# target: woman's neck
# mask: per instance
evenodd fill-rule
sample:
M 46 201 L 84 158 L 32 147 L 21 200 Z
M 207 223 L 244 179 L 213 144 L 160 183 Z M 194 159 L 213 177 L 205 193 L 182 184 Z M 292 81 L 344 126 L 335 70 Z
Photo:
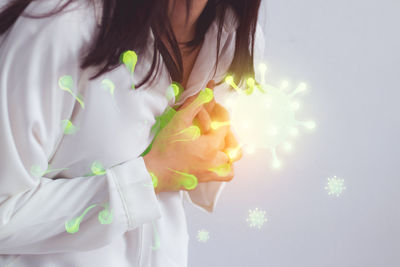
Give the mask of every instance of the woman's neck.
M 200 15 L 204 9 L 208 1 L 209 0 L 196 0 L 192 1 L 192 4 L 188 16 L 188 20 L 186 24 L 186 0 L 175 0 L 175 5 L 173 5 L 174 0 L 169 0 L 169 12 L 170 16 L 169 16 L 172 28 L 177 39 L 178 43 L 181 43 L 189 41 L 193 39 L 195 35 L 195 29 L 197 21 Z

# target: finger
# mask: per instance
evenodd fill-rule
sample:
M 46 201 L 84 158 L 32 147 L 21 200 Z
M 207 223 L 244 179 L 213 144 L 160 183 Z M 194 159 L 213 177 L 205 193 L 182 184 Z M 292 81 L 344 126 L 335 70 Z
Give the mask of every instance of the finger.
M 198 93 L 195 95 L 191 96 L 187 98 L 184 102 L 177 110 L 180 110 L 186 108 L 189 104 L 193 102 L 196 97 L 198 97 L 199 93 Z
M 216 152 L 224 150 L 225 146 L 225 137 L 230 129 L 226 127 L 221 127 L 217 130 L 211 130 L 206 134 L 201 135 L 198 139 L 193 141 L 193 149 L 192 153 L 195 153 L 196 156 L 206 162 L 210 157 L 215 157 Z
M 203 133 L 207 133 L 209 130 L 211 126 L 211 119 L 209 115 L 209 114 L 204 107 L 199 111 L 199 112 L 196 117 L 195 120 L 197 119 L 198 125 Z
M 205 104 L 204 106 L 206 110 L 210 115 L 212 111 L 216 102 L 215 101 L 215 97 L 213 97 L 213 98 L 210 102 Z M 207 87 L 208 88 L 209 88 L 214 91 L 215 86 L 215 82 L 212 80 L 208 82 Z
M 230 119 L 229 112 L 221 105 L 219 103 L 215 103 L 215 104 L 211 113 L 210 114 L 211 117 L 213 121 L 217 121 L 222 122 L 231 120 Z
M 183 120 L 185 121 L 187 125 L 191 125 L 194 119 L 202 108 L 204 104 L 209 102 L 212 100 L 213 96 L 213 91 L 208 88 L 203 89 L 205 90 L 201 90 L 197 97 L 189 104 L 185 107 L 178 111 L 183 115 L 181 115 Z
M 228 182 L 232 180 L 234 176 L 234 169 L 232 164 L 230 167 L 230 171 L 223 176 L 221 176 L 214 172 L 210 171 L 206 171 L 199 174 L 198 175 L 198 181 L 199 183 L 206 182 L 214 181 L 223 182 Z
M 229 157 L 222 151 L 218 151 L 216 155 L 213 159 L 210 160 L 209 164 L 210 168 L 218 167 L 219 166 L 229 163 Z
M 188 97 L 185 101 L 178 109 L 178 110 L 182 109 L 186 107 L 198 96 L 200 92 L 195 95 Z M 205 106 L 208 112 L 210 113 L 215 103 L 214 96 L 210 102 L 205 104 Z M 211 82 L 210 80 L 206 86 L 206 88 L 208 88 L 214 91 L 215 83 L 212 79 Z
M 225 144 L 226 146 L 224 150 L 227 154 L 232 162 L 233 162 L 237 161 L 241 159 L 243 155 L 243 152 L 240 145 L 233 134 L 232 131 L 228 131 L 228 132 L 225 138 Z

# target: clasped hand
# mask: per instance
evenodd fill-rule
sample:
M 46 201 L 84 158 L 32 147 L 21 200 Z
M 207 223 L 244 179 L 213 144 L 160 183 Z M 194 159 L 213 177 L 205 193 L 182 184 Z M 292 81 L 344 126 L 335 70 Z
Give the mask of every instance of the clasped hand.
M 191 97 L 187 98 L 183 105 L 178 108 L 176 114 L 171 120 L 159 133 L 154 140 L 151 151 L 143 157 L 148 170 L 157 181 L 155 188 L 156 193 L 164 191 L 194 190 L 198 183 L 213 181 L 230 181 L 234 175 L 233 167 L 232 163 L 238 160 L 242 157 L 242 152 L 236 139 L 231 131 L 229 123 L 229 114 L 225 108 L 216 102 L 213 96 L 214 83 L 211 80 L 208 84 L 206 89 Z

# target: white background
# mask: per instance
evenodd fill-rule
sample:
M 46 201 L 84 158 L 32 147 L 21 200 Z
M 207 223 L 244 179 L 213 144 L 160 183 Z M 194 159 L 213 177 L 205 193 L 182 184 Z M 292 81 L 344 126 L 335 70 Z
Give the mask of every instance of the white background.
M 306 0 L 263 0 L 262 7 L 264 14 L 261 18 L 266 41 L 265 60 L 269 67 L 268 83 L 277 85 L 286 78 L 293 85 L 303 81 L 309 85 L 309 92 L 299 97 L 302 107 L 297 115 L 298 119 L 314 119 L 318 125 L 313 134 L 302 130 L 290 156 L 278 151 L 284 165 L 280 171 L 270 169 L 271 156 L 268 151 L 245 157 L 235 165 L 235 178 L 226 185 L 218 202 L 216 212 L 209 214 L 186 204 L 190 238 L 189 267 L 300 267 L 400 267 L 400 117 L 400 2 L 396 0 L 342 0 L 328 1 Z M 249 228 L 246 220 L 249 210 L 257 207 L 265 210 L 268 221 L 261 229 Z M 329 196 L 324 188 L 328 178 L 334 175 L 343 178 L 347 188 L 340 197 Z M 211 238 L 205 243 L 198 242 L 196 238 L 197 231 L 202 228 L 208 229 Z

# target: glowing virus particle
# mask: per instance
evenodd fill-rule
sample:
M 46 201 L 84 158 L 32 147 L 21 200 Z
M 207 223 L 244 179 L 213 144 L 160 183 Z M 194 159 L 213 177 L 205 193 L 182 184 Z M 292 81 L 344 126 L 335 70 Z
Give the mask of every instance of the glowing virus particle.
M 30 172 L 32 176 L 37 177 L 42 177 L 46 174 L 52 172 L 64 170 L 67 170 L 68 168 L 50 169 L 50 165 L 49 164 L 47 170 L 43 170 L 39 165 L 32 165 L 30 169 Z
M 78 127 L 73 124 L 70 120 L 66 119 L 61 121 L 64 134 L 69 135 L 75 134 L 77 132 L 78 128 Z
M 223 177 L 227 176 L 231 171 L 231 164 L 229 163 L 227 163 L 213 168 L 209 168 L 208 170 L 213 172 L 217 174 L 218 176 Z
M 191 190 L 197 187 L 198 183 L 198 180 L 196 176 L 191 174 L 186 173 L 171 169 L 172 168 L 166 168 L 178 174 L 178 176 L 176 177 L 180 185 L 184 187 L 185 189 L 190 190 Z
M 154 221 L 152 222 L 154 237 L 154 244 L 151 248 L 153 249 L 151 250 L 158 250 L 160 248 L 161 244 L 158 232 Z
M 155 189 L 158 185 L 158 179 L 156 175 L 152 172 L 149 172 L 151 176 L 152 180 L 152 184 Z
M 336 176 L 332 176 L 334 177 L 328 178 L 327 186 L 326 184 L 325 189 L 326 190 L 328 191 L 328 195 L 336 195 L 337 197 L 341 195 L 342 193 L 346 188 L 344 185 L 344 179 L 341 179 Z
M 181 84 L 177 83 L 178 82 L 173 82 L 167 89 L 166 93 L 166 97 L 168 102 L 175 98 L 175 102 L 176 102 L 180 99 L 179 98 L 184 90 Z
M 168 106 L 167 107 L 161 115 L 155 117 L 156 121 L 153 126 L 152 126 L 150 131 L 154 136 L 152 141 L 150 144 L 140 156 L 142 157 L 149 153 L 156 138 L 159 133 L 171 120 L 175 115 L 177 111 L 173 108 L 172 108 Z
M 115 84 L 109 79 L 105 79 L 100 83 L 102 83 L 103 89 L 109 91 L 112 96 L 114 96 Z
M 109 209 L 109 204 L 107 203 L 103 204 L 104 210 L 100 211 L 98 214 L 98 219 L 101 224 L 110 224 L 113 220 L 113 214 L 111 209 Z
M 249 154 L 254 153 L 256 149 L 261 148 L 270 150 L 273 158 L 272 165 L 273 168 L 279 168 L 281 163 L 277 156 L 277 148 L 280 147 L 289 152 L 292 148 L 291 140 L 299 134 L 298 126 L 303 126 L 311 130 L 316 127 L 315 121 L 299 121 L 295 118 L 296 112 L 301 105 L 294 99 L 297 95 L 307 90 L 306 84 L 300 83 L 295 90 L 291 92 L 287 91 L 290 82 L 284 81 L 279 88 L 266 84 L 265 80 L 266 64 L 261 64 L 258 69 L 261 78 L 258 84 L 252 77 L 246 80 L 246 89 L 242 90 L 239 86 L 235 84 L 232 76 L 226 77 L 225 82 L 232 86 L 236 91 L 228 96 L 226 100 L 225 105 L 230 114 L 232 127 L 239 139 L 244 151 Z
M 260 229 L 264 224 L 267 220 L 265 217 L 265 213 L 267 212 L 258 209 L 258 208 L 253 209 L 255 210 L 249 210 L 249 214 L 247 219 L 246 220 L 249 224 L 250 227 L 256 227 Z
M 103 166 L 99 161 L 94 161 L 91 166 L 91 173 L 84 175 L 84 177 L 91 176 L 102 175 L 106 174 L 106 171 Z
M 84 213 L 78 217 L 77 217 L 65 222 L 65 228 L 67 232 L 72 234 L 78 232 L 79 230 L 80 224 L 87 212 L 96 206 L 98 205 L 96 204 L 94 204 L 85 209 Z
M 213 121 L 210 126 L 213 130 L 217 130 L 219 128 L 224 126 L 228 126 L 230 125 L 230 121 L 223 122 Z
M 152 183 L 148 184 L 147 183 L 143 184 L 143 186 L 156 188 L 158 185 L 158 178 L 153 172 L 149 171 L 149 173 L 152 179 Z
M 131 50 L 127 50 L 121 54 L 121 59 L 122 63 L 126 66 L 130 73 L 132 78 L 134 76 L 132 76 L 135 70 L 135 67 L 137 63 L 138 59 L 137 53 Z M 132 83 L 132 84 L 132 88 L 134 91 L 135 87 L 134 83 Z
M 204 243 L 208 241 L 210 237 L 209 232 L 204 229 L 200 229 L 202 230 L 199 230 L 196 237 L 199 242 L 203 242 Z
M 230 162 L 232 162 L 236 160 L 238 158 L 240 150 L 242 145 L 240 145 L 235 148 L 231 148 L 224 152 L 228 155 Z
M 179 139 L 170 141 L 173 143 L 176 142 L 180 142 L 191 141 L 195 140 L 199 138 L 201 134 L 201 131 L 199 127 L 195 125 L 192 125 L 170 136 L 183 135 L 187 136 L 187 138 Z
M 84 109 L 84 104 L 82 95 L 74 93 L 72 88 L 74 87 L 74 82 L 71 76 L 70 75 L 66 75 L 59 78 L 58 84 L 61 89 L 70 93 L 80 104 L 83 109 Z

